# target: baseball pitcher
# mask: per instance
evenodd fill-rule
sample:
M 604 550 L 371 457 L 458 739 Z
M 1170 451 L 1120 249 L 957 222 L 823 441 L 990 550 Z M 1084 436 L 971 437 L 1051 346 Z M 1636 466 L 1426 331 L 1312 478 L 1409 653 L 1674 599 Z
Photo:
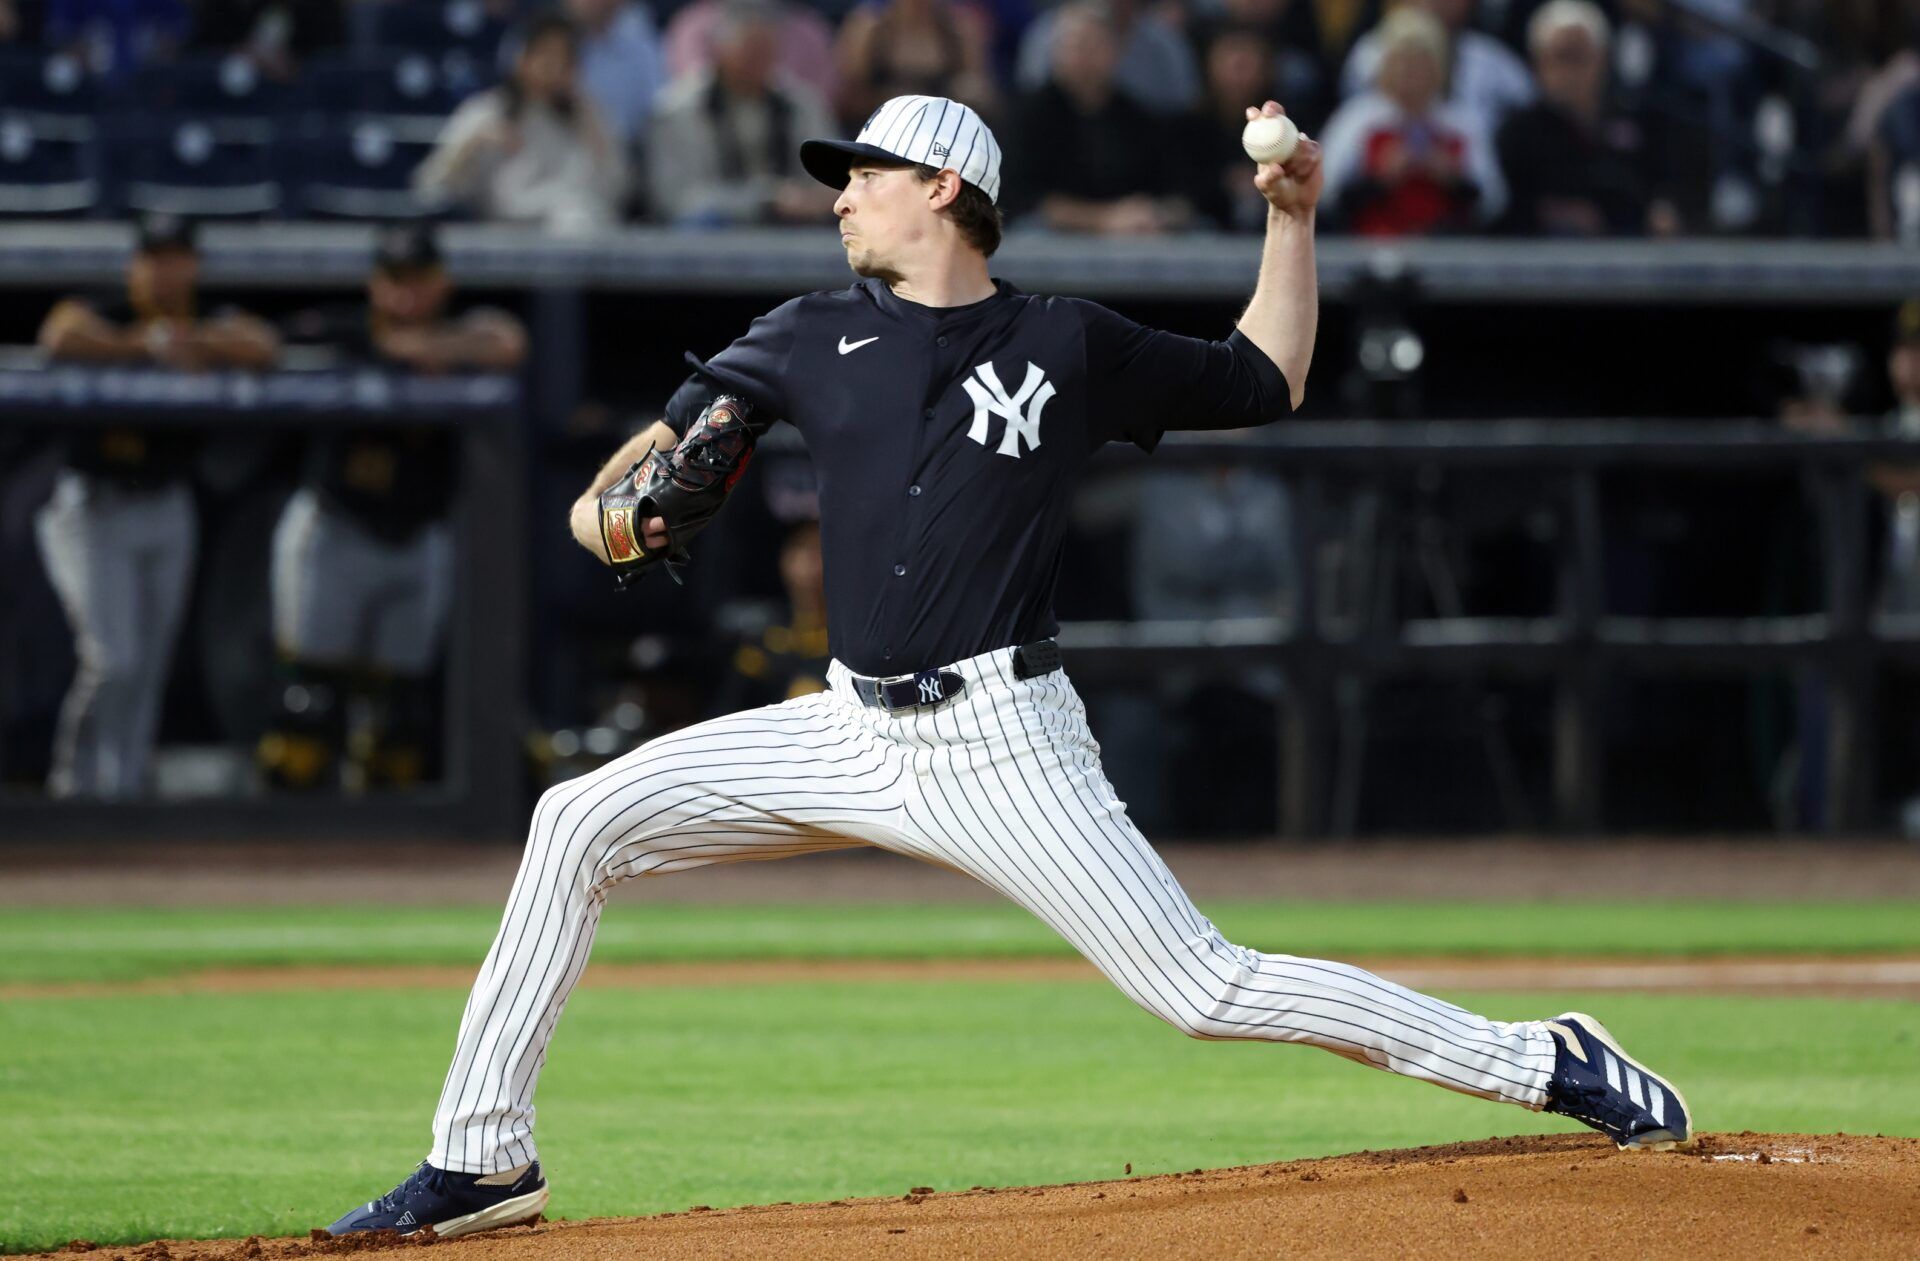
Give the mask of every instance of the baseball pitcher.
M 1627 1148 L 1666 1148 L 1691 1142 L 1691 1117 L 1674 1087 L 1628 1056 L 1590 1016 L 1501 1024 L 1343 964 L 1261 952 L 1230 942 L 1194 906 L 1114 796 L 1056 644 L 1052 601 L 1070 498 L 1091 453 L 1107 441 L 1153 448 L 1165 430 L 1231 429 L 1280 420 L 1302 400 L 1317 326 L 1313 217 L 1322 184 L 1318 146 L 1308 140 L 1252 176 L 1270 206 L 1257 286 L 1233 333 L 1217 342 L 1147 329 L 1088 301 L 1023 293 L 988 272 L 999 239 L 1000 145 L 972 109 L 944 98 L 904 96 L 885 102 L 852 142 L 808 140 L 800 151 L 808 172 L 841 191 L 834 210 L 856 284 L 795 298 L 754 322 L 743 338 L 695 369 L 656 424 L 618 453 L 573 511 L 575 537 L 624 577 L 690 563 L 692 539 L 722 504 L 766 427 L 782 419 L 803 433 L 818 475 L 831 661 L 828 691 L 709 721 L 660 738 L 541 797 L 504 920 L 466 1006 L 425 1162 L 393 1191 L 340 1217 L 333 1233 L 432 1226 L 444 1237 L 533 1219 L 548 1200 L 533 1137 L 535 1083 L 567 997 L 583 971 L 606 894 L 620 881 L 707 865 L 872 845 L 968 873 L 1043 919 L 1140 1006 L 1193 1038 L 1296 1042 L 1471 1095 L 1581 1119 Z M 1270 101 L 1248 118 L 1282 114 Z

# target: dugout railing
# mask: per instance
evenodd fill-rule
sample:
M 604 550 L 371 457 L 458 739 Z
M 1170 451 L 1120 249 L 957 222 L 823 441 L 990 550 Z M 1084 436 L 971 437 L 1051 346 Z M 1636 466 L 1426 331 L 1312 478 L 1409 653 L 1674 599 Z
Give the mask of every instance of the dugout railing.
M 1821 825 L 1851 831 L 1872 824 L 1872 671 L 1914 656 L 1920 630 L 1870 616 L 1860 470 L 1879 459 L 1920 460 L 1913 447 L 1882 438 L 1797 438 L 1765 423 L 1554 422 L 1289 424 L 1262 446 L 1167 442 L 1154 462 L 1262 461 L 1284 471 L 1293 486 L 1303 573 L 1313 572 L 1315 542 L 1353 527 L 1334 484 L 1382 483 L 1426 469 L 1509 468 L 1551 480 L 1563 527 L 1556 609 L 1544 617 L 1325 620 L 1307 583 L 1297 617 L 1285 625 L 1076 624 L 1066 631 L 1076 677 L 1140 668 L 1177 654 L 1278 664 L 1292 681 L 1275 781 L 1281 831 L 1303 837 L 1351 832 L 1355 783 L 1341 749 L 1345 692 L 1398 672 L 1525 674 L 1554 687 L 1552 802 L 1543 823 L 1571 833 L 1605 826 L 1595 697 L 1620 670 L 1813 669 L 1832 681 L 1825 755 L 1833 780 Z M 84 806 L 11 796 L 0 802 L 0 837 L 126 833 L 513 836 L 522 824 L 520 641 L 526 627 L 524 457 L 529 430 L 554 431 L 587 393 L 589 300 L 599 293 L 784 296 L 847 282 L 843 255 L 825 232 L 676 233 L 637 227 L 586 241 L 552 241 L 527 230 L 464 224 L 446 232 L 449 265 L 465 289 L 522 294 L 534 351 L 525 389 L 472 408 L 466 459 L 468 490 L 486 487 L 490 513 L 463 522 L 463 598 L 448 714 L 458 770 L 434 801 L 190 802 L 192 808 Z M 1383 278 L 1411 278 L 1424 302 L 1497 306 L 1881 308 L 1920 290 L 1920 252 L 1884 244 L 1795 241 L 1588 242 L 1441 240 L 1380 244 L 1328 236 L 1318 246 L 1323 298 L 1335 309 Z M 1821 612 L 1791 618 L 1639 619 L 1607 615 L 1600 590 L 1595 479 L 1607 469 L 1631 466 L 1803 469 L 1820 518 L 1826 592 Z M 7 371 L 0 424 L 90 423 L 109 418 L 205 423 L 209 406 L 235 409 L 218 423 L 302 427 L 391 416 L 396 423 L 449 423 L 460 409 L 395 405 L 405 390 L 353 399 L 346 375 L 332 385 L 313 372 L 230 379 L 228 403 L 209 403 L 156 373 L 151 389 L 189 402 L 154 404 L 124 392 L 127 373 L 104 395 L 73 372 Z M 1251 289 L 1258 240 L 1217 235 L 1136 242 L 1013 234 L 994 269 L 1028 290 L 1079 293 L 1116 302 L 1168 299 L 1236 303 Z M 203 281 L 211 290 L 313 294 L 357 290 L 368 268 L 372 235 L 364 226 L 209 224 L 203 235 Z M 116 284 L 127 257 L 128 229 L 111 223 L 14 223 L 0 252 L 0 288 L 47 293 Z M 340 390 L 332 404 L 270 405 L 276 389 Z
M 1211 623 L 1083 622 L 1064 625 L 1061 638 L 1076 678 L 1136 677 L 1182 655 L 1204 654 L 1215 666 L 1279 666 L 1287 681 L 1274 779 L 1280 831 L 1294 837 L 1353 833 L 1358 773 L 1347 726 L 1364 718 L 1352 700 L 1378 679 L 1409 674 L 1533 678 L 1552 687 L 1550 828 L 1573 835 L 1603 830 L 1600 698 L 1610 683 L 1629 673 L 1812 671 L 1824 688 L 1819 740 L 1827 788 L 1818 825 L 1829 832 L 1861 831 L 1873 823 L 1876 677 L 1890 663 L 1920 661 L 1920 615 L 1884 613 L 1873 608 L 1865 469 L 1877 463 L 1920 467 L 1920 441 L 1879 435 L 1808 437 L 1766 422 L 1512 421 L 1300 423 L 1273 428 L 1256 444 L 1169 436 L 1152 458 L 1158 464 L 1265 466 L 1284 476 L 1292 489 L 1294 572 L 1302 576 L 1288 617 Z M 1682 469 L 1708 474 L 1771 469 L 1798 475 L 1816 528 L 1820 590 L 1816 611 L 1774 616 L 1710 617 L 1623 616 L 1606 611 L 1600 478 L 1614 471 L 1651 468 Z M 1556 518 L 1553 608 L 1537 617 L 1399 616 L 1364 593 L 1382 562 L 1380 541 L 1394 532 L 1377 514 L 1398 512 L 1392 488 L 1431 474 L 1501 471 L 1526 479 L 1527 495 Z M 1344 542 L 1349 584 L 1361 593 L 1331 609 L 1323 545 Z M 1356 528 L 1354 505 L 1369 502 L 1375 517 Z M 1139 459 L 1116 453 L 1110 467 Z
M 1565 241 L 1525 239 L 1450 238 L 1381 242 L 1328 234 L 1316 246 L 1322 297 L 1342 301 L 1357 285 L 1384 275 L 1417 277 L 1424 297 L 1450 302 L 1622 304 L 1648 301 L 1686 305 L 1779 302 L 1798 304 L 1895 303 L 1920 291 L 1920 251 L 1892 242 L 1788 240 Z M 697 232 L 632 227 L 584 240 L 555 240 L 533 230 L 495 225 L 454 225 L 444 231 L 449 264 L 463 286 L 551 292 L 735 293 L 783 297 L 848 283 L 844 254 L 828 228 Z M 1251 292 L 1260 240 L 1246 235 L 1200 234 L 1169 238 L 1097 238 L 1015 231 L 994 257 L 994 271 L 1031 292 L 1060 292 L 1112 299 L 1243 299 Z M 374 233 L 365 226 L 321 223 L 211 224 L 202 231 L 203 284 L 224 290 L 356 289 L 365 279 Z M 129 229 L 107 222 L 9 222 L 0 251 L 0 287 L 97 286 L 116 282 L 127 257 Z

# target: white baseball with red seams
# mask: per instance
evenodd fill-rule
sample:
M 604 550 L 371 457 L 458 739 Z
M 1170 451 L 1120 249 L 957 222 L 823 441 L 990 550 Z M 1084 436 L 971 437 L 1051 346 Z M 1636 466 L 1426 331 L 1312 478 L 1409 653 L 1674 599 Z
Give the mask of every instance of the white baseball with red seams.
M 1290 159 L 1297 146 L 1300 134 L 1296 124 L 1285 115 L 1273 116 L 1264 115 L 1247 122 L 1243 129 L 1242 140 L 1243 148 L 1252 160 L 1259 164 L 1284 163 Z

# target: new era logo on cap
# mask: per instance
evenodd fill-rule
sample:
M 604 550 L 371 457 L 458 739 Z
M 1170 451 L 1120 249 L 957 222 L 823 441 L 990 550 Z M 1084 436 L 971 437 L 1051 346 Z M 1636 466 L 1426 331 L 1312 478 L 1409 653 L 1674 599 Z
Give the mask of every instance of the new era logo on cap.
M 914 95 L 891 98 L 871 115 L 854 141 L 809 140 L 801 146 L 802 164 L 814 177 L 834 188 L 845 187 L 849 166 L 863 158 L 950 168 L 997 204 L 1000 182 L 1001 151 L 989 128 L 972 108 L 948 98 Z

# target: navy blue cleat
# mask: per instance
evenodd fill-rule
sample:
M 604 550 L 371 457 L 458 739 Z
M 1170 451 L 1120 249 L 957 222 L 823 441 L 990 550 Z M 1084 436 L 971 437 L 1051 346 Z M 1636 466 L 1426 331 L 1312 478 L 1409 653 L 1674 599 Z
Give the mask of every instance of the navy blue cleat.
M 1664 1079 L 1627 1055 L 1597 1019 L 1581 1013 L 1566 1013 L 1544 1024 L 1554 1036 L 1558 1052 L 1544 1111 L 1574 1118 L 1611 1137 L 1621 1149 L 1662 1151 L 1690 1147 L 1694 1141 L 1690 1111 L 1680 1093 Z
M 348 1213 L 327 1228 L 332 1236 L 388 1229 L 407 1236 L 431 1225 L 438 1237 L 445 1239 L 534 1221 L 549 1202 L 549 1189 L 537 1163 L 494 1174 L 469 1174 L 443 1170 L 424 1162 L 390 1193 Z

